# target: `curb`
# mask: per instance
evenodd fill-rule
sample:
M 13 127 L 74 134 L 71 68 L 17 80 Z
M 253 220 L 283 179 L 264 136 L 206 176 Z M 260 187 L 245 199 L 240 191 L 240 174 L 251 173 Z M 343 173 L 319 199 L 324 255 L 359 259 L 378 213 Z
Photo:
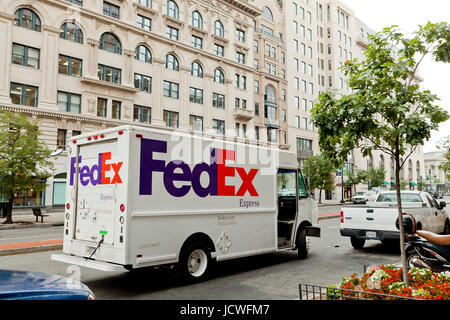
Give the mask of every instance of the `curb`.
M 17 254 L 37 252 L 46 251 L 57 250 L 61 250 L 63 247 L 63 239 L 58 239 L 56 240 L 50 240 L 31 242 L 20 243 L 8 244 L 4 244 L 0 245 L 0 256 L 4 256 L 8 255 Z

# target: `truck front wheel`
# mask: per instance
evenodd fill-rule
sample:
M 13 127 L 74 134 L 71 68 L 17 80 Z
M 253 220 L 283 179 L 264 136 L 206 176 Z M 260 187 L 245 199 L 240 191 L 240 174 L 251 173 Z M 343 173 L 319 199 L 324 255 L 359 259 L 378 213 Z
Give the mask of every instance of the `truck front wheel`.
M 296 243 L 298 251 L 298 257 L 301 259 L 306 259 L 308 255 L 308 245 L 306 235 L 306 229 L 303 228 L 298 230 Z
M 182 251 L 180 255 L 179 268 L 180 274 L 185 281 L 190 282 L 200 282 L 206 279 L 209 273 L 211 262 L 211 256 L 209 251 L 206 246 L 199 242 L 195 242 L 186 246 Z
M 363 248 L 365 243 L 365 239 L 359 239 L 355 237 L 351 237 L 350 240 L 352 245 L 354 249 L 361 249 Z

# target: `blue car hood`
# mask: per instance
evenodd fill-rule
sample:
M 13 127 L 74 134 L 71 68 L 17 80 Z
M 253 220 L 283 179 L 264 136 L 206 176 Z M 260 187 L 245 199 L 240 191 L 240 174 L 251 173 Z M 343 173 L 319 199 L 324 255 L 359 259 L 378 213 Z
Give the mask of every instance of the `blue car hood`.
M 91 291 L 86 285 L 61 276 L 43 273 L 9 270 L 0 270 L 0 299 L 44 299 L 48 300 L 57 299 L 87 299 L 89 295 L 93 295 Z

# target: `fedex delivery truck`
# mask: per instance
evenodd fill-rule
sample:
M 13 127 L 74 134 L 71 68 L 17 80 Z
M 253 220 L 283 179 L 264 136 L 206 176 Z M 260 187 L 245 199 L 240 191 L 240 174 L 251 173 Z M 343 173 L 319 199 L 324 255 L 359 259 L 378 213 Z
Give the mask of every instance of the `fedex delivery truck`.
M 295 154 L 289 152 L 231 141 L 208 138 L 185 133 L 132 126 L 121 126 L 78 136 L 70 142 L 68 162 L 68 176 L 66 196 L 63 253 L 51 255 L 53 260 L 106 271 L 129 270 L 143 267 L 167 265 L 177 265 L 181 274 L 191 280 L 201 280 L 207 276 L 212 262 L 285 250 L 297 250 L 301 258 L 307 258 L 309 246 L 309 236 L 320 236 L 320 229 L 316 226 L 318 214 L 317 204 L 309 197 Z

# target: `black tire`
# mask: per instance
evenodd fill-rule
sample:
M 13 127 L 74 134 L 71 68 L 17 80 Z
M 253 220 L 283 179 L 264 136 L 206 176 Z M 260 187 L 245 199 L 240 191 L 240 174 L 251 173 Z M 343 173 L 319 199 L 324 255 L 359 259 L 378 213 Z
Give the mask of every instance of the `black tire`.
M 446 234 L 450 234 L 450 223 L 448 219 L 445 222 L 444 230 L 443 233 Z
M 298 257 L 301 259 L 306 259 L 308 256 L 308 249 L 306 235 L 306 229 L 302 228 L 300 228 L 297 233 L 296 242 L 298 253 Z
M 180 256 L 178 267 L 179 275 L 181 276 L 182 280 L 188 283 L 195 283 L 203 281 L 209 277 L 212 261 L 210 252 L 206 245 L 200 242 L 194 242 L 186 245 L 181 251 Z
M 424 262 L 423 261 L 420 257 L 418 253 L 414 250 L 410 250 L 406 252 L 406 266 L 409 271 L 412 267 L 425 268 L 431 269 L 431 266 L 430 266 Z M 416 264 L 411 263 L 414 259 L 418 259 L 417 260 Z M 420 265 L 421 263 L 422 265 L 422 266 Z
M 354 249 L 361 249 L 363 248 L 365 243 L 365 239 L 359 239 L 355 237 L 351 237 L 350 240 L 352 245 Z

